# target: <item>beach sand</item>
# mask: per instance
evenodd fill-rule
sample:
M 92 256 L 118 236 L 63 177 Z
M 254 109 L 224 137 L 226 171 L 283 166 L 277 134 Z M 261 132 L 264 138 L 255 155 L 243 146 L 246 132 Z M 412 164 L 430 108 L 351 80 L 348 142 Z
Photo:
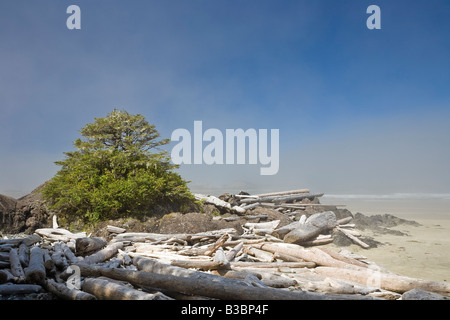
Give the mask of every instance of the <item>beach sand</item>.
M 421 224 L 421 226 L 400 225 L 389 229 L 407 232 L 406 236 L 376 233 L 370 230 L 360 231 L 363 234 L 371 237 L 384 244 L 372 249 L 364 249 L 357 245 L 353 245 L 343 248 L 366 257 L 380 266 L 398 274 L 421 279 L 450 282 L 450 210 L 447 202 L 442 206 L 437 207 L 435 201 L 427 203 L 420 201 L 414 202 L 410 200 L 401 202 L 385 201 L 370 202 L 356 201 L 347 201 L 347 208 L 353 213 L 360 212 L 366 215 L 383 214 L 388 213 L 404 219 L 413 220 Z
M 417 219 L 421 226 L 409 226 L 401 225 L 389 229 L 398 230 L 408 234 L 405 236 L 386 234 L 381 234 L 368 230 L 361 231 L 363 235 L 372 237 L 377 241 L 384 243 L 376 248 L 364 249 L 357 245 L 352 245 L 344 248 L 354 253 L 367 257 L 367 259 L 388 270 L 406 276 L 421 279 L 450 282 L 450 219 L 442 220 L 425 219 L 421 220 Z M 337 249 L 339 248 L 331 244 L 331 246 Z

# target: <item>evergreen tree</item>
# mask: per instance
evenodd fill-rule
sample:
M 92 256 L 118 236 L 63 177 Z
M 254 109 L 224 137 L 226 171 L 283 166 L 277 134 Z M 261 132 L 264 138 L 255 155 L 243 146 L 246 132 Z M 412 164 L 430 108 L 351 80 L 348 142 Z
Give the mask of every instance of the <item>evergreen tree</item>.
M 79 131 L 83 137 L 74 141 L 75 151 L 65 152 L 66 158 L 62 161 L 54 162 L 62 168 L 57 173 L 46 185 L 42 191 L 50 208 L 58 211 L 69 220 L 81 219 L 85 222 L 93 223 L 103 220 L 128 216 L 141 217 L 147 215 L 155 205 L 161 204 L 178 206 L 189 205 L 193 203 L 193 196 L 190 192 L 185 181 L 173 170 L 179 166 L 172 165 L 166 151 L 161 151 L 159 147 L 169 143 L 170 139 L 161 139 L 159 134 L 154 125 L 149 124 L 142 115 L 132 115 L 125 111 L 114 110 L 103 118 L 95 118 L 95 122 L 88 124 Z

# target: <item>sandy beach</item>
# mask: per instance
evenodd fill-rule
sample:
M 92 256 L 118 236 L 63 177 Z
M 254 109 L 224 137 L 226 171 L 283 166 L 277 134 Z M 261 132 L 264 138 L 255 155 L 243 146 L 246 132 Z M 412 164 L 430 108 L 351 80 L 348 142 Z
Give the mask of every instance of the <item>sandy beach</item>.
M 346 202 L 346 208 L 353 213 L 360 212 L 366 215 L 382 214 L 389 213 L 404 219 L 413 220 L 421 224 L 420 226 L 401 225 L 389 229 L 398 230 L 407 234 L 406 236 L 376 233 L 370 230 L 365 230 L 361 233 L 371 237 L 384 244 L 372 249 L 364 249 L 354 244 L 345 248 L 351 251 L 363 255 L 380 266 L 392 271 L 406 276 L 429 280 L 442 281 L 450 281 L 450 209 L 449 201 L 420 200 L 406 199 L 395 201 L 391 199 L 385 200 L 343 199 L 338 202 Z M 336 203 L 336 199 L 321 202 L 332 202 Z

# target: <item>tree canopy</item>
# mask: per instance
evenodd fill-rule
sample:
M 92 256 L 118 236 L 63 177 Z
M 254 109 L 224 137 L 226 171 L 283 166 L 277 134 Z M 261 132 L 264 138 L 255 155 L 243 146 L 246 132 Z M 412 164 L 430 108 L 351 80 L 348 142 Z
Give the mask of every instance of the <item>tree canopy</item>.
M 102 220 L 128 216 L 141 217 L 149 214 L 155 206 L 163 204 L 178 206 L 189 205 L 193 203 L 193 197 L 188 188 L 187 183 L 174 171 L 178 166 L 171 164 L 167 152 L 158 147 L 168 144 L 170 139 L 161 139 L 159 134 L 154 125 L 149 124 L 143 115 L 132 115 L 125 111 L 114 110 L 103 118 L 95 118 L 94 122 L 88 124 L 79 131 L 82 137 L 74 141 L 75 151 L 65 152 L 66 159 L 54 163 L 62 167 L 56 174 L 45 186 L 42 191 L 50 208 L 58 211 L 70 220 L 81 219 L 86 222 L 96 222 Z

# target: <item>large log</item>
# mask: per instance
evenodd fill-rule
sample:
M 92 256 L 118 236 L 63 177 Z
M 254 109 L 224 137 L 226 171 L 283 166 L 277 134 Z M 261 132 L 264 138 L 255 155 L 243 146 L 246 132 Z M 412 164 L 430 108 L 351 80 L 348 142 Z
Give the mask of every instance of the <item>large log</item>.
M 333 258 L 333 257 L 317 248 L 304 249 L 300 246 L 295 244 L 279 243 L 263 243 L 252 245 L 257 248 L 258 248 L 275 253 L 287 254 L 304 260 L 313 262 L 320 266 L 329 266 L 343 268 L 358 268 L 358 267 Z
M 55 282 L 53 279 L 46 279 L 44 286 L 46 290 L 52 293 L 58 297 L 62 299 L 69 300 L 96 300 L 95 296 L 83 291 L 76 289 L 71 289 L 64 285 L 65 284 Z
M 93 264 L 97 263 L 102 262 L 112 257 L 116 254 L 117 254 L 119 249 L 123 249 L 123 243 L 121 242 L 115 242 L 117 243 L 112 243 L 107 246 L 103 249 L 91 255 L 86 257 L 83 261 L 83 263 L 89 264 Z
M 308 198 L 320 197 L 323 196 L 323 193 L 312 194 L 310 193 L 306 193 L 302 194 L 298 194 L 279 196 L 271 196 L 255 198 L 246 198 L 241 200 L 240 202 L 243 203 L 247 203 L 247 204 L 259 202 L 273 202 L 278 203 L 292 201 L 296 201 Z
M 253 197 L 259 197 L 278 196 L 288 195 L 297 194 L 301 193 L 300 194 L 308 193 L 311 191 L 308 189 L 300 189 L 296 190 L 293 190 L 277 192 L 267 193 L 252 195 L 250 196 Z
M 17 281 L 17 277 L 16 277 L 10 272 L 6 269 L 2 270 L 0 270 L 0 284 L 6 283 L 8 282 Z
M 167 296 L 160 294 L 151 294 L 147 293 L 110 281 L 103 279 L 86 278 L 82 285 L 82 289 L 88 293 L 94 295 L 97 299 L 104 300 L 170 300 Z
M 75 247 L 76 249 L 75 251 L 77 256 L 85 256 L 90 255 L 100 250 L 106 246 L 107 242 L 103 238 L 95 237 L 83 237 L 81 238 L 77 238 Z
M 37 293 L 42 291 L 42 287 L 40 285 L 30 284 L 14 284 L 9 283 L 5 284 L 1 284 L 0 287 L 0 295 L 13 295 L 22 294 Z
M 325 267 L 317 267 L 313 272 L 330 277 L 356 282 L 361 284 L 374 286 L 376 284 L 382 289 L 402 293 L 414 289 L 418 289 L 438 293 L 443 295 L 450 296 L 450 284 L 443 282 L 432 281 L 413 278 L 392 274 L 383 273 L 378 270 L 370 269 L 369 268 L 357 270 L 350 270 L 341 268 Z
M 11 272 L 14 276 L 18 278 L 19 281 L 23 281 L 25 279 L 25 275 L 24 271 L 20 262 L 20 259 L 18 254 L 17 249 L 11 249 L 9 253 L 10 267 Z
M 46 271 L 44 263 L 44 250 L 37 246 L 30 249 L 30 259 L 28 267 L 24 270 L 25 272 L 25 278 L 27 282 L 35 283 L 40 284 L 44 283 L 46 275 Z
M 362 248 L 366 249 L 370 248 L 370 246 L 359 239 L 350 233 L 349 231 L 339 227 L 336 227 L 336 229 L 340 231 L 340 232 L 346 236 L 355 243 L 362 247 Z
M 100 267 L 90 266 L 83 264 L 79 264 L 82 276 L 92 276 L 94 277 L 105 276 L 110 278 L 129 282 L 134 285 L 140 286 L 157 288 L 184 293 L 211 297 L 219 299 L 236 300 L 307 300 L 352 299 L 367 299 L 367 297 L 356 295 L 326 295 L 300 291 L 289 291 L 265 287 L 253 287 L 242 284 L 242 281 L 233 279 L 216 276 L 216 281 L 205 281 L 194 276 L 188 277 L 180 277 L 169 275 L 165 275 L 141 271 L 134 271 L 123 269 L 109 269 Z
M 300 225 L 295 229 L 291 231 L 285 235 L 283 241 L 287 243 L 293 243 L 300 244 L 314 238 L 320 234 L 325 232 L 337 226 L 337 220 L 335 214 L 331 211 L 324 211 L 326 212 L 316 213 L 312 215 L 307 219 L 305 223 Z

